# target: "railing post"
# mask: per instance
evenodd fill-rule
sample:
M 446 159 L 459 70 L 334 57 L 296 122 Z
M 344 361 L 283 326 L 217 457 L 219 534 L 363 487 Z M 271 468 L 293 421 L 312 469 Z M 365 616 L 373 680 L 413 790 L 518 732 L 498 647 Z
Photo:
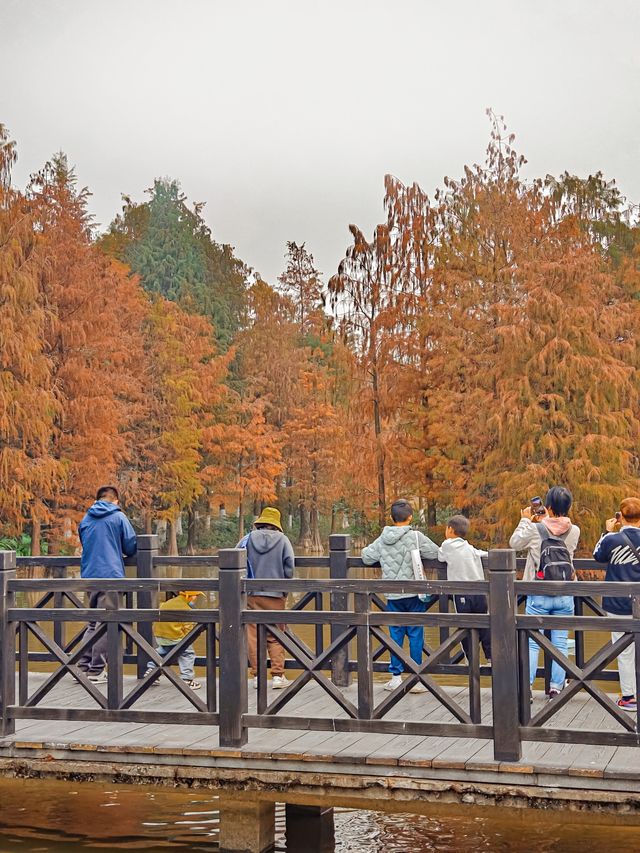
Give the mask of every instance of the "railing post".
M 366 624 L 357 626 L 356 633 L 356 639 L 358 674 L 357 688 L 358 692 L 358 719 L 371 719 L 374 706 L 372 645 L 368 619 Z M 370 607 L 369 593 L 354 593 L 354 608 L 356 613 L 361 616 L 368 615 Z
M 107 621 L 107 659 L 108 663 L 107 672 L 108 679 L 107 686 L 107 708 L 112 709 L 120 708 L 123 697 L 123 640 L 119 621 Z M 121 594 L 115 591 L 105 592 L 103 599 L 105 610 L 110 613 L 119 612 Z
M 348 576 L 348 561 L 351 545 L 351 536 L 344 534 L 333 534 L 329 536 L 330 580 L 345 580 Z M 349 654 L 348 643 L 331 657 L 331 680 L 337 686 L 345 687 L 351 684 L 351 673 L 349 667 Z M 330 597 L 330 605 L 332 611 L 348 611 L 348 594 L 341 592 L 331 592 Z M 339 638 L 346 630 L 345 626 L 331 625 L 331 643 Z
M 0 551 L 0 736 L 15 734 L 15 720 L 8 718 L 8 708 L 15 704 L 15 657 L 16 651 L 15 628 L 8 620 L 8 609 L 14 606 L 16 595 L 8 590 L 8 583 L 16 577 L 16 553 L 12 551 Z
M 152 578 L 154 574 L 154 558 L 158 555 L 159 543 L 158 536 L 154 534 L 145 534 L 137 536 L 136 574 L 138 578 Z M 158 594 L 150 590 L 143 590 L 138 592 L 137 597 L 138 608 L 143 609 L 158 608 Z M 153 645 L 152 621 L 137 622 L 137 631 L 149 644 Z M 137 675 L 139 679 L 143 678 L 148 664 L 148 655 L 138 648 L 137 659 Z
M 245 631 L 242 621 L 242 613 L 246 606 L 246 596 L 243 590 L 243 582 L 246 577 L 246 549 L 220 549 L 219 554 L 219 659 L 220 684 L 219 711 L 219 738 L 221 747 L 236 748 L 246 744 L 248 736 L 247 727 L 243 725 L 243 716 L 248 710 L 248 666 Z
M 492 696 L 494 739 L 494 759 L 498 761 L 519 761 L 521 756 L 518 697 L 518 648 L 516 626 L 517 605 L 515 593 L 516 559 L 513 549 L 495 549 L 489 551 L 490 631 L 492 651 Z
M 441 593 L 438 597 L 438 605 L 439 613 L 448 613 L 450 606 L 450 595 L 447 593 Z M 439 627 L 439 641 L 442 646 L 448 639 L 450 634 L 450 628 L 446 624 Z M 447 564 L 441 565 L 436 568 L 437 581 L 447 581 Z M 447 665 L 451 663 L 451 651 L 448 651 L 442 659 L 442 663 Z

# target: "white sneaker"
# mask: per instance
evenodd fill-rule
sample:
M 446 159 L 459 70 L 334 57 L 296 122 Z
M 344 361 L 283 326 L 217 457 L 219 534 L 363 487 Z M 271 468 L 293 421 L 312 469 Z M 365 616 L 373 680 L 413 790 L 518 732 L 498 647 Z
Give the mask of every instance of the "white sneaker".
M 418 682 L 411 688 L 409 692 L 415 694 L 422 694 L 428 692 L 427 688 L 425 686 L 422 682 Z
M 396 689 L 402 685 L 402 677 L 399 675 L 393 675 L 389 681 L 385 684 L 383 689 L 387 691 L 392 691 Z
M 282 676 L 274 675 L 271 681 L 271 685 L 273 689 L 282 689 L 288 686 L 289 682 L 287 678 L 283 675 Z
M 93 674 L 88 674 L 88 679 L 91 683 L 98 684 L 103 684 L 107 683 L 108 679 L 107 674 L 104 669 L 101 673 Z
M 257 689 L 258 687 L 258 677 L 256 676 L 252 678 L 252 685 L 254 689 Z

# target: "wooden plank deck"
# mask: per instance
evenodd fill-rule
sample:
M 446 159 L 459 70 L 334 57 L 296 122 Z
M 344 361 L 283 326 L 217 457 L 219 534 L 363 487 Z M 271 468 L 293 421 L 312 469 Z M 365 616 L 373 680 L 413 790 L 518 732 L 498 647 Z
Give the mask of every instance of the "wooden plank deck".
M 158 774 L 178 773 L 181 779 L 206 777 L 211 783 L 230 782 L 243 785 L 248 780 L 274 785 L 333 786 L 353 789 L 388 785 L 405 796 L 463 782 L 484 790 L 517 786 L 530 799 L 534 790 L 543 798 L 580 790 L 580 798 L 592 801 L 613 796 L 640 811 L 640 748 L 524 742 L 520 763 L 494 762 L 492 742 L 486 740 L 389 734 L 369 734 L 251 728 L 247 745 L 237 750 L 219 748 L 216 726 L 17 720 L 15 735 L 0 740 L 0 772 L 39 772 L 102 774 L 126 772 L 130 776 L 157 778 Z M 619 724 L 583 691 L 565 705 L 551 721 L 554 726 L 617 730 Z M 320 686 L 310 682 L 291 700 L 284 713 L 300 718 L 346 716 Z M 451 714 L 430 694 L 407 694 L 388 716 L 410 721 L 455 722 Z M 166 679 L 135 703 L 137 709 L 190 710 L 190 704 Z M 47 696 L 47 707 L 96 707 L 93 699 L 68 675 Z M 482 723 L 491 723 L 491 690 L 482 688 Z M 446 687 L 448 694 L 465 707 L 468 700 L 466 687 Z M 40 684 L 47 674 L 30 674 L 30 692 Z M 256 691 L 249 688 L 249 713 L 255 713 Z M 534 696 L 534 713 L 547 700 L 538 692 Z M 356 701 L 356 684 L 343 690 L 350 701 Z M 383 697 L 382 684 L 375 682 L 376 702 Z M 126 676 L 125 691 L 134 686 L 135 678 Z

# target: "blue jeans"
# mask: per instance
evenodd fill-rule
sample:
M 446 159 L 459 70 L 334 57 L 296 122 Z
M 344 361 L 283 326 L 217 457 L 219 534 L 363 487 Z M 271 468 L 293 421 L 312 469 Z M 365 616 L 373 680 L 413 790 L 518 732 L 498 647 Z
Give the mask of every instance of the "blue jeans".
M 527 615 L 574 615 L 574 600 L 572 596 L 559 596 L 536 595 L 528 596 L 525 611 Z M 534 683 L 539 656 L 539 645 L 530 637 L 529 642 L 529 660 L 530 684 Z M 566 674 L 564 669 L 554 659 L 551 669 L 551 682 L 550 687 L 560 691 L 564 686 Z M 551 630 L 551 643 L 567 657 L 567 644 L 568 630 Z
M 192 646 L 188 646 L 178 657 L 177 661 L 179 666 L 181 679 L 185 681 L 190 681 L 194 679 L 194 663 L 196 655 Z M 178 643 L 168 645 L 157 645 L 156 651 L 161 657 L 165 657 Z M 149 661 L 145 675 L 156 668 L 156 664 L 152 661 Z
M 424 629 L 423 625 L 415 626 L 407 626 L 389 625 L 390 638 L 402 648 L 405 636 L 409 639 L 410 656 L 416 663 L 421 664 L 424 642 Z M 421 601 L 417 595 L 409 597 L 387 600 L 387 612 L 426 612 L 426 602 Z M 391 660 L 388 671 L 395 676 L 401 675 L 404 670 L 403 661 L 391 652 Z

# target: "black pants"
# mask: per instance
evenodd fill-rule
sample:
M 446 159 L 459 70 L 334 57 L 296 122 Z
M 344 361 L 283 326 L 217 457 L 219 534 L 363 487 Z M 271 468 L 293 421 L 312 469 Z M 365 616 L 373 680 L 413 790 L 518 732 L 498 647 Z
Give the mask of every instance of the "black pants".
M 107 660 L 107 637 L 106 632 L 81 656 L 78 662 L 79 668 L 93 675 L 99 674 L 104 670 Z M 89 608 L 104 608 L 106 605 L 106 598 L 108 594 L 104 592 L 91 592 L 89 600 Z M 87 638 L 93 634 L 101 623 L 91 622 L 86 629 L 83 640 Z
M 464 596 L 454 596 L 455 608 L 457 613 L 487 613 L 487 605 L 486 596 L 482 595 L 468 595 Z M 490 631 L 488 627 L 479 629 L 479 640 L 487 660 L 491 661 L 491 646 Z M 467 635 L 461 642 L 467 660 L 469 660 L 470 652 L 470 641 Z

